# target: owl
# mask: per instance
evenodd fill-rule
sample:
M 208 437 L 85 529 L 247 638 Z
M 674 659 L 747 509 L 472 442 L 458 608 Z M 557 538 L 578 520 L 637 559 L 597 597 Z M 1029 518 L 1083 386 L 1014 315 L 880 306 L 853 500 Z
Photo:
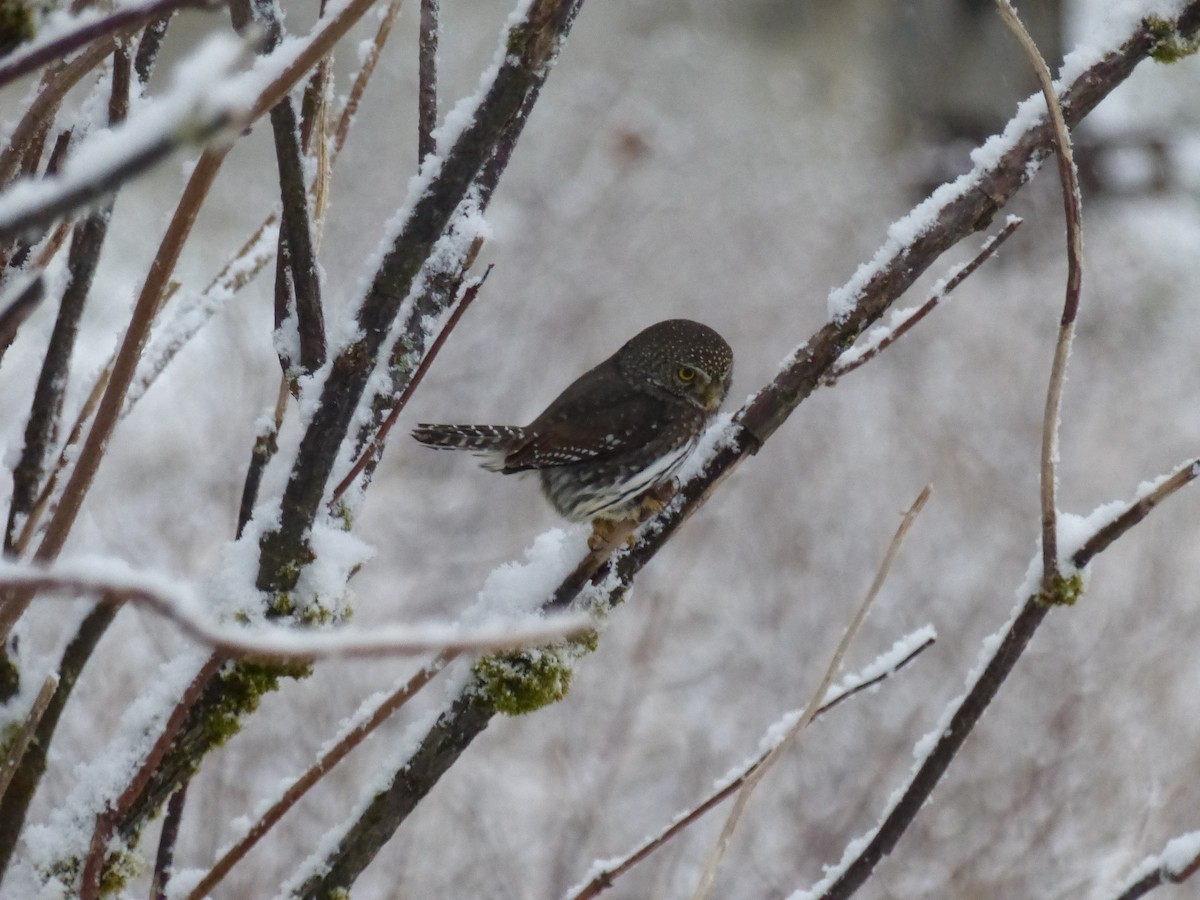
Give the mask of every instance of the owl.
M 687 319 L 672 319 L 652 325 L 630 339 L 610 357 L 577 378 L 527 426 L 419 424 L 412 433 L 419 442 L 435 448 L 470 450 L 482 456 L 485 468 L 507 474 L 530 471 L 538 473 L 544 494 L 559 514 L 572 521 L 619 521 L 635 516 L 644 499 L 670 481 L 723 401 L 731 383 L 733 356 L 730 346 L 714 329 Z

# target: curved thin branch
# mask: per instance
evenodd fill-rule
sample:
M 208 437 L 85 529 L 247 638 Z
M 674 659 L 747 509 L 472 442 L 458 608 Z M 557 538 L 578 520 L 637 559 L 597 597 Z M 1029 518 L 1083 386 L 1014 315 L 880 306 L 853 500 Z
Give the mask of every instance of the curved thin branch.
M 1193 832 L 1173 839 L 1167 844 L 1162 853 L 1144 860 L 1126 881 L 1126 886 L 1114 900 L 1136 900 L 1158 887 L 1170 884 L 1181 884 L 1200 871 L 1200 832 Z
M 1059 420 L 1067 367 L 1081 295 L 1082 259 L 1082 213 L 1077 170 L 1073 158 L 1069 133 L 1051 75 L 1045 61 L 1009 0 L 996 0 L 1001 17 L 1020 42 L 1035 72 L 1047 105 L 1056 138 L 1054 146 L 1063 193 L 1068 241 L 1068 270 L 1065 301 L 1059 328 L 1044 409 L 1041 450 L 1040 483 L 1043 570 L 1042 579 L 1043 593 L 1051 597 L 1061 576 L 1058 554 L 1056 497 Z
M 35 568 L 0 566 L 0 589 L 65 593 L 70 599 L 91 595 L 102 603 L 118 606 L 128 603 L 143 607 L 173 622 L 186 636 L 226 657 L 265 663 L 308 662 L 322 658 L 368 658 L 445 651 L 453 653 L 508 650 L 566 639 L 577 639 L 590 632 L 594 623 L 584 614 L 559 615 L 551 618 L 493 622 L 470 628 L 451 623 L 434 623 L 326 631 L 300 631 L 282 626 L 249 627 L 215 624 L 190 593 L 171 589 L 154 579 L 136 577 L 114 578 Z

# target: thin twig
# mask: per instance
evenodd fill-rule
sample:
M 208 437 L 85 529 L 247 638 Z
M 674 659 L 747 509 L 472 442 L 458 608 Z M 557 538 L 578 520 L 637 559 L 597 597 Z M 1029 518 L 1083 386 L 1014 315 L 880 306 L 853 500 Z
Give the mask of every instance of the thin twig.
M 419 31 L 418 160 L 422 162 L 430 155 L 435 154 L 437 149 L 433 136 L 438 114 L 438 83 L 437 60 L 440 20 L 440 0 L 421 0 Z
M 1073 565 L 1078 569 L 1086 567 L 1095 556 L 1109 547 L 1112 543 L 1142 520 L 1165 499 L 1200 476 L 1200 458 L 1181 465 L 1168 476 L 1160 481 L 1148 491 L 1131 502 L 1126 509 L 1097 531 L 1074 553 L 1071 559 Z
M 1040 472 L 1041 488 L 1042 557 L 1043 561 L 1042 583 L 1044 592 L 1051 595 L 1059 576 L 1056 494 L 1059 424 L 1066 371 L 1080 301 L 1082 268 L 1081 203 L 1077 172 L 1073 158 L 1069 133 L 1050 72 L 1034 41 L 1019 19 L 1009 0 L 995 0 L 1001 17 L 1020 42 L 1036 74 L 1047 105 L 1056 140 L 1054 146 L 1062 186 L 1067 233 L 1068 265 L 1066 293 L 1047 392 L 1043 419 Z
M 361 453 L 351 469 L 335 488 L 331 495 L 330 506 L 334 505 L 366 467 L 377 463 L 381 455 L 387 436 L 449 335 L 463 314 L 474 299 L 491 270 L 490 264 L 481 277 L 471 280 L 461 292 L 457 303 L 452 310 L 447 320 L 393 406 L 387 418 L 381 425 L 369 444 Z
M 155 866 L 150 889 L 150 900 L 168 900 L 168 887 L 173 868 L 175 847 L 178 837 L 190 781 L 184 781 L 171 797 L 167 804 L 155 859 Z
M 281 796 L 230 849 L 225 852 L 188 896 L 186 900 L 202 900 L 286 813 L 339 762 L 398 710 L 459 654 L 453 651 L 443 651 L 374 708 L 364 719 L 323 754 L 320 759 L 286 789 Z
M 278 333 L 289 319 L 295 319 L 297 359 L 290 358 L 291 340 L 276 340 L 284 373 L 294 385 L 301 374 L 312 375 L 324 362 L 326 353 L 324 317 L 322 312 L 320 282 L 313 241 L 300 126 L 294 103 L 290 95 L 284 95 L 269 111 L 276 153 L 282 210 L 279 234 L 275 288 L 275 328 Z M 278 4 L 263 0 L 231 0 L 235 27 L 244 33 L 253 23 L 263 31 L 262 53 L 269 56 L 279 45 L 284 35 Z
M 380 58 L 383 46 L 385 45 L 403 4 L 403 0 L 392 0 L 382 15 L 376 34 L 359 70 L 345 104 L 334 137 L 334 156 L 341 151 L 358 110 L 362 97 Z
M 1022 223 L 1022 219 L 1014 216 L 1009 218 L 1003 228 L 984 242 L 976 256 L 967 264 L 961 267 L 918 308 L 906 312 L 899 323 L 885 327 L 883 336 L 873 340 L 867 334 L 868 342 L 860 352 L 856 352 L 858 347 L 852 348 L 840 358 L 821 383 L 826 386 L 833 386 L 841 377 L 861 367 L 888 348 L 923 319 L 997 251 Z
M 720 786 L 701 801 L 673 819 L 672 824 L 615 861 L 606 862 L 582 887 L 572 889 L 566 900 L 591 900 L 612 886 L 616 879 L 645 859 L 739 789 L 762 765 L 778 744 L 777 738 L 769 741 L 765 734 L 760 743 L 768 745 L 751 761 L 735 774 L 722 777 Z M 855 686 L 827 694 L 813 718 L 823 715 L 853 696 L 878 684 L 898 673 L 923 652 L 933 645 L 935 638 L 931 633 L 899 659 L 881 671 L 864 680 L 851 679 Z M 768 734 L 776 731 L 774 724 Z
M 753 792 L 765 774 L 788 749 L 817 714 L 851 644 L 860 630 L 894 563 L 906 535 L 932 493 L 932 487 L 927 485 L 920 493 L 902 520 L 892 538 L 872 583 L 841 638 L 819 683 L 800 718 L 790 727 L 783 738 L 767 755 L 761 764 L 746 777 L 714 848 L 709 854 L 704 871 L 693 895 L 693 900 L 705 900 L 710 893 L 722 858 Z

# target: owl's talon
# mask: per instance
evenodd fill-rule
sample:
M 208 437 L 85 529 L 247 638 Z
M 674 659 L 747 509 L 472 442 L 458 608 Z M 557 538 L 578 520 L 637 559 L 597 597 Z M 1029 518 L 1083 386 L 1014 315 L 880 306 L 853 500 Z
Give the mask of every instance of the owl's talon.
M 633 532 L 639 522 L 633 519 L 617 520 L 597 519 L 592 522 L 593 531 L 588 540 L 589 549 L 593 552 L 612 549 L 621 544 L 627 547 L 631 547 L 635 541 Z

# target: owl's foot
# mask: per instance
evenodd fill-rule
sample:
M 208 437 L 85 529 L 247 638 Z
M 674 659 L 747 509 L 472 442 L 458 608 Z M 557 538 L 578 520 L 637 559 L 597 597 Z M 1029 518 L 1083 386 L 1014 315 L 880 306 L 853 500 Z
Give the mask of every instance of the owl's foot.
M 591 551 L 611 550 L 622 544 L 626 546 L 632 546 L 633 540 L 633 532 L 639 521 L 635 519 L 612 520 L 606 519 L 597 519 L 592 522 L 592 533 L 588 539 L 588 546 Z

